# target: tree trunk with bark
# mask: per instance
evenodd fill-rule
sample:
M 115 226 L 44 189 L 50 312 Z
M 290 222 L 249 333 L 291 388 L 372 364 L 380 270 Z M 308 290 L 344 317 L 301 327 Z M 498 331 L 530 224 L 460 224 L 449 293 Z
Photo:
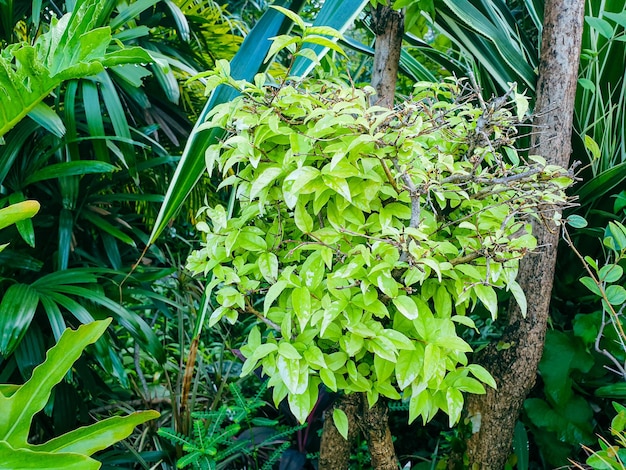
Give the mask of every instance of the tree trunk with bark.
M 340 435 L 332 422 L 332 410 L 326 411 L 320 451 L 319 470 L 343 470 L 348 469 L 353 423 L 357 423 L 358 428 L 362 430 L 367 441 L 371 457 L 371 462 L 373 470 L 397 470 L 398 462 L 393 445 L 392 436 L 389 428 L 386 402 L 381 397 L 374 407 L 369 408 L 365 394 L 344 395 L 335 406 L 343 410 L 349 418 L 349 437 L 348 442 Z M 372 14 L 372 28 L 376 36 L 372 85 L 377 92 L 373 104 L 393 108 L 404 26 L 404 13 L 380 4 Z
M 559 228 L 539 222 L 533 224 L 533 232 L 537 239 L 539 248 L 521 261 L 518 280 L 526 295 L 528 303 L 527 317 L 523 317 L 516 303 L 510 305 L 506 328 L 500 344 L 509 344 L 509 349 L 499 349 L 493 344 L 476 357 L 493 375 L 499 390 L 488 389 L 486 395 L 468 395 L 466 406 L 467 416 L 472 425 L 472 434 L 467 443 L 467 453 L 470 469 L 502 470 L 510 453 L 514 428 L 525 399 L 535 382 L 538 364 L 542 355 L 554 274 L 559 233 Z M 546 0 L 534 123 L 535 133 L 529 153 L 543 156 L 548 163 L 568 167 L 571 150 L 571 134 L 584 13 L 584 0 Z M 456 462 L 456 468 L 464 468 L 462 463 Z
M 324 422 L 320 446 L 320 455 L 318 463 L 319 470 L 333 470 L 331 469 L 344 470 L 348 468 L 352 444 L 358 432 L 358 427 L 356 419 L 359 414 L 361 401 L 359 395 L 355 394 L 343 396 L 332 406 L 324 412 Z M 333 412 L 336 408 L 341 409 L 348 416 L 348 440 L 344 439 L 334 425 L 332 417 Z

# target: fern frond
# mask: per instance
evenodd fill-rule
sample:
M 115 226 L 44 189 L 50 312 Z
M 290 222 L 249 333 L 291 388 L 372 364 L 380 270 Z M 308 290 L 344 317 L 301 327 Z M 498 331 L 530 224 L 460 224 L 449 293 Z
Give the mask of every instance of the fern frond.
M 307 424 L 301 424 L 295 426 L 289 427 L 282 431 L 278 432 L 258 445 L 260 447 L 266 446 L 272 442 L 276 442 L 278 440 L 289 437 L 293 435 L 302 429 L 306 428 Z
M 197 462 L 201 459 L 207 459 L 202 453 L 198 452 L 192 452 L 187 454 L 186 454 L 180 458 L 177 462 L 177 468 L 184 468 L 188 466 L 188 465 L 192 465 L 196 466 Z
M 188 445 L 193 445 L 193 441 L 189 437 L 177 432 L 173 429 L 169 428 L 160 428 L 156 431 L 158 435 L 167 439 L 173 443 L 181 446 Z
M 264 464 L 261 468 L 261 470 L 272 470 L 275 464 L 281 457 L 284 452 L 291 446 L 291 442 L 285 442 L 277 448 L 273 450 Z

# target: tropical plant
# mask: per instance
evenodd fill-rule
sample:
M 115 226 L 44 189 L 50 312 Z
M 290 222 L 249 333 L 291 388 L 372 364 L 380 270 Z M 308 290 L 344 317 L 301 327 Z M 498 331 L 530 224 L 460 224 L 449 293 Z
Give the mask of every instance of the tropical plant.
M 50 28 L 47 32 L 39 36 L 33 45 L 22 43 L 11 44 L 0 51 L 0 84 L 6 94 L 0 114 L 0 138 L 31 111 L 34 118 L 51 117 L 51 110 L 40 103 L 59 85 L 66 80 L 98 74 L 106 67 L 152 61 L 150 56 L 141 48 L 109 48 L 112 38 L 109 28 L 96 28 L 96 22 L 103 7 L 103 3 L 90 0 L 83 2 L 71 13 L 66 14 L 60 19 L 52 18 Z
M 622 470 L 626 468 L 626 435 L 625 431 L 626 423 L 626 407 L 614 402 L 613 407 L 618 414 L 612 419 L 610 430 L 614 440 L 613 443 L 604 438 L 597 440 L 601 450 L 594 451 L 586 446 L 584 449 L 592 454 L 586 460 L 586 467 L 574 462 L 574 467 L 580 469 L 607 470 Z
M 231 405 L 223 404 L 215 411 L 190 413 L 193 419 L 192 431 L 188 437 L 177 432 L 173 429 L 160 428 L 158 434 L 183 448 L 184 455 L 177 460 L 176 468 L 184 468 L 191 465 L 195 468 L 231 468 L 235 465 L 247 468 L 260 468 L 270 470 L 280 458 L 282 453 L 291 446 L 291 442 L 286 438 L 294 434 L 301 427 L 291 427 L 282 430 L 276 429 L 278 421 L 258 416 L 258 410 L 267 404 L 262 398 L 267 388 L 262 385 L 253 397 L 244 397 L 236 384 L 232 383 L 228 385 L 235 402 Z
M 276 404 L 287 396 L 293 414 L 303 423 L 315 403 L 320 385 L 348 393 L 366 392 L 370 406 L 382 397 L 410 399 L 410 421 L 420 416 L 428 422 L 440 408 L 456 423 L 464 403 L 461 392 L 485 393 L 482 385 L 469 374 L 494 386 L 484 368 L 467 364 L 468 345 L 456 335 L 455 322 L 473 326 L 465 311 L 480 301 L 494 316 L 498 313 L 495 287 L 508 287 L 523 307 L 523 295 L 514 280 L 517 261 L 534 243 L 522 220 L 541 202 L 565 203 L 562 190 L 571 180 L 560 168 L 543 166 L 540 159 L 517 167 L 506 164 L 494 149 L 511 141 L 515 117 L 499 105 L 472 106 L 453 84 L 418 84 L 413 100 L 395 111 L 368 107 L 368 92 L 334 81 L 304 82 L 296 87 L 287 82 L 276 88 L 267 86 L 259 74 L 254 84 L 232 80 L 223 62 L 211 85 L 226 83 L 243 94 L 231 103 L 216 107 L 205 127 L 227 129 L 227 139 L 207 149 L 208 171 L 219 170 L 225 179 L 221 186 L 232 186 L 239 206 L 236 215 L 219 206 L 205 208 L 209 220 L 197 227 L 206 234 L 205 247 L 188 259 L 191 271 L 213 275 L 207 289 L 214 290 L 219 305 L 212 313 L 209 324 L 225 319 L 233 324 L 241 314 L 254 315 L 262 322 L 252 330 L 242 352 L 247 358 L 242 374 L 249 373 L 260 365 L 270 378 Z M 555 177 L 547 186 L 542 185 L 544 171 Z M 518 190 L 525 194 L 523 201 L 511 196 Z M 487 122 L 476 130 L 478 118 Z
M 88 344 L 94 343 L 104 332 L 111 319 L 83 325 L 76 330 L 66 329 L 56 345 L 48 351 L 47 359 L 33 370 L 31 378 L 22 385 L 0 385 L 0 404 L 4 418 L 0 424 L 0 468 L 8 470 L 17 468 L 50 469 L 66 468 L 86 470 L 100 468 L 100 463 L 92 458 L 91 455 L 128 436 L 136 426 L 159 416 L 158 412 L 150 411 L 139 412 L 125 417 L 113 417 L 91 425 L 77 429 L 40 444 L 31 444 L 28 439 L 33 416 L 44 408 L 50 398 L 54 386 L 61 381 Z

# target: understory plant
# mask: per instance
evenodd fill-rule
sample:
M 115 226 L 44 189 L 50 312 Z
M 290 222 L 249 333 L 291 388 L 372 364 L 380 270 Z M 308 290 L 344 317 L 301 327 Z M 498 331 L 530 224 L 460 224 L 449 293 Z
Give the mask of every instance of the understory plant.
M 519 123 L 526 111 L 526 99 L 513 90 L 492 102 L 479 101 L 477 92 L 461 82 L 417 83 L 411 98 L 390 110 L 370 104 L 375 99 L 372 88 L 361 88 L 334 78 L 270 83 L 260 74 L 253 83 L 232 80 L 226 62 L 208 80 L 210 88 L 225 83 L 242 93 L 237 99 L 214 108 L 203 127 L 226 129 L 226 139 L 207 148 L 207 171 L 223 176 L 220 187 L 231 190 L 233 204 L 203 208 L 207 220 L 196 227 L 204 234 L 203 246 L 187 259 L 190 270 L 210 276 L 206 295 L 213 295 L 217 303 L 210 316 L 210 326 L 221 320 L 234 323 L 244 314 L 258 319 L 241 351 L 246 358 L 242 376 L 260 367 L 268 379 L 276 405 L 286 397 L 293 415 L 302 423 L 316 404 L 320 387 L 345 393 L 364 392 L 371 407 L 382 397 L 408 400 L 410 422 L 420 416 L 426 423 L 440 410 L 449 415 L 450 425 L 458 421 L 463 405 L 463 392 L 485 393 L 483 382 L 495 388 L 495 382 L 483 367 L 469 362 L 470 347 L 456 328 L 476 328 L 468 314 L 479 304 L 495 318 L 498 312 L 497 288 L 509 290 L 525 311 L 525 297 L 515 279 L 519 259 L 536 247 L 529 225 L 530 217 L 551 217 L 550 208 L 568 203 L 564 191 L 573 180 L 565 169 L 548 165 L 540 156 L 521 157 L 512 146 Z M 347 436 L 345 414 L 335 413 L 337 429 Z M 511 101 L 517 104 L 516 114 L 507 108 Z
M 234 466 L 260 468 L 270 470 L 279 459 L 284 451 L 292 445 L 288 437 L 294 434 L 301 427 L 288 427 L 284 429 L 277 429 L 278 421 L 260 416 L 259 409 L 267 405 L 262 397 L 266 390 L 263 385 L 253 397 L 244 397 L 240 388 L 234 382 L 228 385 L 235 402 L 231 405 L 223 404 L 217 410 L 190 413 L 193 420 L 192 431 L 187 435 L 181 434 L 170 428 L 160 428 L 158 434 L 176 444 L 181 446 L 184 454 L 176 463 L 176 468 L 184 468 L 188 467 L 205 469 L 234 468 Z
M 604 362 L 604 367 L 617 378 L 616 382 L 604 385 L 595 390 L 596 396 L 622 399 L 626 398 L 626 387 L 624 381 L 626 377 L 626 335 L 624 331 L 623 313 L 626 308 L 626 291 L 624 277 L 624 260 L 626 260 L 626 227 L 618 221 L 608 223 L 602 240 L 606 253 L 606 258 L 602 263 L 589 256 L 582 256 L 573 245 L 569 235 L 565 232 L 567 240 L 575 253 L 583 263 L 588 275 L 580 279 L 581 283 L 599 299 L 602 307 L 601 311 L 578 318 L 575 327 L 580 332 L 585 333 L 587 343 L 592 345 L 594 351 Z M 611 420 L 610 433 L 614 442 L 602 437 L 598 441 L 601 450 L 594 451 L 587 446 L 582 447 L 591 454 L 586 461 L 587 468 L 576 464 L 576 468 L 608 469 L 626 469 L 626 437 L 624 430 L 626 423 L 626 408 L 619 403 L 614 402 L 613 407 L 618 414 Z M 581 226 L 585 224 L 583 219 Z M 616 204 L 617 210 L 619 199 Z
M 102 465 L 96 460 L 90 457 L 93 453 L 108 447 L 129 435 L 136 426 L 159 416 L 156 411 L 142 411 L 123 417 L 112 417 L 91 425 L 82 427 L 56 437 L 44 443 L 34 445 L 28 441 L 32 418 L 45 407 L 51 395 L 54 386 L 61 382 L 87 345 L 94 343 L 105 331 L 111 319 L 84 324 L 76 330 L 66 329 L 56 345 L 49 350 L 45 361 L 34 369 L 31 378 L 22 385 L 0 384 L 0 407 L 4 416 L 0 423 L 0 470 L 10 470 L 18 468 L 31 469 L 56 469 L 63 468 L 81 470 L 98 469 Z

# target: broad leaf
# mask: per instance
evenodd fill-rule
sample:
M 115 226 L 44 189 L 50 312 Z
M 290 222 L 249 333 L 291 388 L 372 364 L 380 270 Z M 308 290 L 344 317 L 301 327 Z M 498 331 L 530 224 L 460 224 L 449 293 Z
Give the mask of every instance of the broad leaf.
M 69 453 L 42 453 L 22 448 L 13 448 L 7 443 L 0 440 L 0 470 L 30 469 L 37 470 L 96 470 L 101 467 L 101 463 L 86 456 Z
M 84 325 L 75 330 L 66 329 L 56 345 L 49 350 L 45 362 L 34 369 L 32 377 L 10 397 L 0 396 L 0 407 L 3 411 L 3 418 L 0 422 L 0 439 L 17 448 L 26 446 L 31 423 L 35 414 L 42 410 L 48 401 L 53 387 L 60 382 L 73 364 L 80 356 L 87 345 L 93 343 L 103 334 L 110 322 L 109 319 Z
M 3 103 L 0 109 L 0 138 L 29 113 L 57 86 L 66 80 L 94 75 L 104 70 L 104 66 L 128 63 L 150 62 L 151 58 L 142 49 L 136 48 L 106 53 L 108 46 L 112 40 L 110 29 L 106 28 L 92 29 L 104 4 L 96 0 L 86 0 L 59 20 L 53 19 L 50 30 L 38 37 L 34 45 L 23 43 L 0 52 L 0 86 L 4 91 Z M 44 117 L 41 113 L 35 117 Z
M 69 432 L 40 445 L 29 446 L 30 449 L 39 452 L 52 452 L 56 453 L 67 452 L 76 454 L 89 455 L 106 448 L 130 435 L 136 426 L 145 422 L 159 417 L 159 413 L 151 410 L 149 411 L 142 411 L 133 413 L 127 416 L 118 416 L 109 418 L 91 425 L 79 428 Z

